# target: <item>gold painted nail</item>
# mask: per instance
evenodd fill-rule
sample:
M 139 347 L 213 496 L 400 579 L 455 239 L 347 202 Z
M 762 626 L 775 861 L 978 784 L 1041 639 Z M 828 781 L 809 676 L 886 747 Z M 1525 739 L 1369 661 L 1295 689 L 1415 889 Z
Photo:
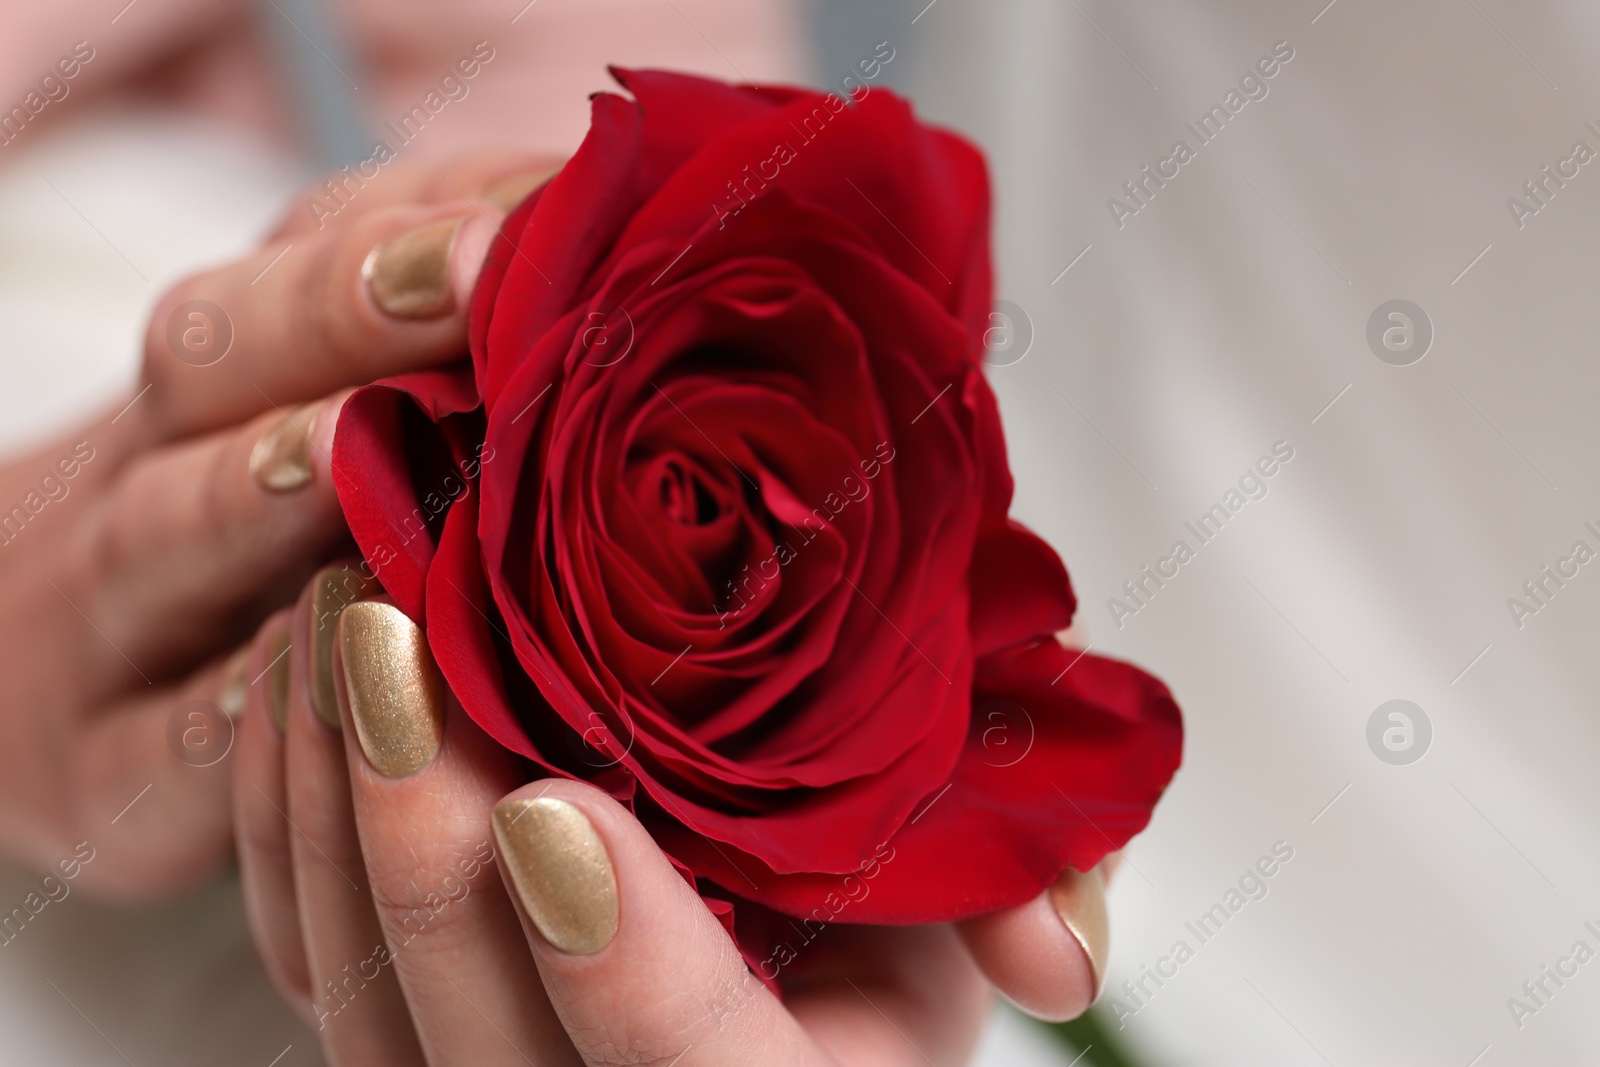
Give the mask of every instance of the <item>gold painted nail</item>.
M 234 653 L 228 661 L 223 674 L 223 682 L 217 700 L 219 709 L 230 719 L 236 720 L 244 711 L 248 690 L 248 680 L 246 673 L 250 649 L 248 645 Z
M 448 313 L 455 307 L 449 268 L 451 246 L 465 217 L 441 220 L 395 236 L 373 249 L 364 262 L 362 272 L 379 307 L 394 317 L 413 319 L 436 318 Z
M 274 632 L 269 638 L 267 647 L 268 663 L 263 681 L 266 687 L 267 704 L 271 719 L 280 731 L 286 730 L 290 675 L 290 633 L 286 626 Z
M 531 194 L 561 170 L 564 163 L 510 175 L 498 179 L 485 188 L 481 196 L 509 213 Z
M 320 405 L 312 403 L 297 410 L 275 424 L 256 442 L 249 460 L 249 469 L 252 476 L 263 489 L 275 493 L 292 492 L 310 483 L 313 477 L 310 452 L 310 437 Z
M 432 762 L 440 748 L 443 730 L 443 684 L 421 629 L 394 605 L 376 600 L 349 605 L 340 615 L 339 630 L 346 690 L 358 741 L 371 766 L 387 778 L 402 778 L 418 772 Z
M 376 584 L 346 565 L 325 568 L 313 578 L 314 587 L 308 620 L 309 686 L 312 710 L 324 723 L 336 730 L 341 729 L 332 664 L 333 647 L 339 615 L 348 606 L 378 592 Z
M 619 905 L 614 871 L 601 838 L 581 811 L 573 805 L 550 797 L 508 801 L 496 806 L 492 816 L 497 843 L 528 916 L 544 938 L 560 951 L 582 955 L 596 953 L 612 941 L 619 924 Z
M 1104 896 L 1103 882 L 1098 867 L 1086 873 L 1068 868 L 1050 890 L 1051 900 L 1063 923 L 1082 948 L 1090 963 L 1094 984 L 1091 1001 L 1098 998 L 1104 983 L 1104 972 L 1109 951 L 1109 925 Z

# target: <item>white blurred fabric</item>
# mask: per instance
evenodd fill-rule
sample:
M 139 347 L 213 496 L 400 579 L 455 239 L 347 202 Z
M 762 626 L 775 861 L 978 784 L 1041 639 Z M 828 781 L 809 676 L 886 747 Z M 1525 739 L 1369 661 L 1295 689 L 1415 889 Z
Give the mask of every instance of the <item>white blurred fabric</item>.
M 1027 359 L 995 371 L 1019 487 L 1017 511 L 1064 552 L 1095 650 L 1138 661 L 1170 682 L 1187 714 L 1185 763 L 1147 833 L 1131 846 L 1112 893 L 1111 995 L 1184 938 L 1196 952 L 1120 1032 L 1152 1065 L 1564 1064 L 1600 1062 L 1600 963 L 1588 962 L 1519 1027 L 1506 1003 L 1579 941 L 1600 950 L 1584 922 L 1600 919 L 1596 622 L 1600 569 L 1587 565 L 1519 630 L 1506 602 L 1580 539 L 1600 550 L 1583 521 L 1600 519 L 1600 373 L 1594 335 L 1600 165 L 1588 164 L 1519 230 L 1506 201 L 1581 140 L 1598 152 L 1600 8 L 1574 1 L 1178 0 L 1157 5 L 1095 0 L 940 0 L 898 35 L 923 110 L 973 134 L 990 152 L 998 189 L 999 294 L 1027 310 L 1037 334 Z M 1292 443 L 1295 459 L 1120 630 L 1106 602 L 1157 559 L 1279 439 Z M 1180 138 L 1278 40 L 1295 58 L 1122 229 L 1106 202 Z M 1408 368 L 1380 363 L 1364 339 L 1369 314 L 1394 297 L 1419 303 L 1436 329 L 1431 352 Z M 1435 729 L 1430 751 L 1409 767 L 1381 763 L 1365 742 L 1368 715 L 1395 697 L 1421 705 Z M 1185 929 L 1279 839 L 1294 847 L 1294 858 L 1204 946 Z

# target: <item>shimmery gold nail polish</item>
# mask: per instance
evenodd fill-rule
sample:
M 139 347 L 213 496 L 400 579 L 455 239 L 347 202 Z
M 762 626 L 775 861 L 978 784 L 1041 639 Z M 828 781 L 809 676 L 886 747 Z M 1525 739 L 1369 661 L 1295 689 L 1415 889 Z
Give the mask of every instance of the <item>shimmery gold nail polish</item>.
M 1081 946 L 1090 963 L 1094 981 L 1092 999 L 1097 999 L 1103 987 L 1105 967 L 1109 951 L 1109 924 L 1106 910 L 1102 878 L 1097 868 L 1085 873 L 1068 868 L 1050 890 L 1051 901 L 1068 930 Z
M 415 773 L 430 764 L 439 751 L 443 730 L 443 685 L 421 629 L 396 607 L 376 600 L 349 605 L 340 615 L 339 632 L 347 696 L 358 741 L 371 766 L 387 778 L 401 778 Z
M 248 645 L 233 653 L 223 671 L 223 681 L 217 699 L 219 709 L 230 719 L 236 719 L 244 712 L 248 689 L 249 680 L 246 674 L 250 649 Z
M 262 682 L 266 687 L 267 705 L 271 719 L 281 732 L 286 729 L 290 674 L 290 634 L 287 626 L 277 630 L 269 637 L 267 649 L 268 662 Z
M 502 177 L 489 185 L 480 195 L 508 213 L 514 209 L 535 190 L 561 170 L 562 163 Z
M 314 590 L 311 598 L 308 625 L 308 680 L 312 710 L 324 723 L 337 731 L 341 728 L 337 705 L 332 663 L 333 647 L 339 615 L 348 606 L 379 591 L 377 586 L 349 565 L 325 568 L 313 578 Z
M 449 270 L 450 251 L 456 234 L 465 218 L 458 217 L 435 222 L 395 236 L 372 250 L 361 269 L 374 299 L 385 312 L 399 318 L 435 318 L 449 313 L 454 306 Z
M 276 423 L 257 441 L 250 456 L 249 469 L 252 476 L 263 489 L 275 493 L 288 493 L 309 484 L 313 477 L 310 452 L 310 437 L 319 405 L 313 404 L 298 409 Z
M 593 826 L 576 806 L 552 797 L 505 801 L 493 811 L 493 825 L 498 846 L 529 918 L 548 942 L 564 952 L 586 955 L 599 951 L 611 942 L 619 926 L 619 905 L 614 871 L 603 843 Z

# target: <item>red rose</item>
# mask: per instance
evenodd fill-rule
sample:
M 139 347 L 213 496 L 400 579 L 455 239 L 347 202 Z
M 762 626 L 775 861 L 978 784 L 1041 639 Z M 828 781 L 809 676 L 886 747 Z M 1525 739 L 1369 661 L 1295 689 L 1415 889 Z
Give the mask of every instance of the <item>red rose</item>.
M 880 89 L 853 100 L 788 88 L 738 86 L 655 71 L 615 72 L 632 97 L 597 94 L 589 136 L 561 173 L 509 217 L 474 294 L 470 366 L 400 377 L 363 390 L 346 406 L 334 448 L 342 499 L 356 539 L 388 592 L 425 629 L 442 671 L 470 717 L 545 773 L 586 777 L 630 802 L 664 849 L 706 889 L 801 916 L 822 908 L 848 922 L 916 923 L 970 916 L 1029 900 L 1069 866 L 1086 870 L 1141 829 L 1180 759 L 1180 716 L 1164 685 L 1132 666 L 1063 648 L 1052 635 L 1069 624 L 1075 601 L 1064 568 L 1046 543 L 1007 518 L 1012 489 L 994 397 L 981 371 L 990 299 L 987 174 L 980 153 L 955 135 L 920 124 L 903 101 Z

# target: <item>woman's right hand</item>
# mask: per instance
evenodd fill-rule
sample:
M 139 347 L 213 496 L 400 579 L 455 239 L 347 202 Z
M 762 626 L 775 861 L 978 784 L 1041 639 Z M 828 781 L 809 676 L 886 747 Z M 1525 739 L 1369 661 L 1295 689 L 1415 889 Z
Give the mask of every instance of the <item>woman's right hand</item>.
M 215 867 L 231 846 L 230 766 L 205 754 L 206 743 L 226 751 L 232 728 L 207 707 L 238 714 L 248 688 L 272 685 L 287 659 L 248 672 L 240 648 L 271 612 L 293 601 L 310 573 L 347 540 L 328 457 L 338 408 L 348 387 L 463 355 L 467 299 L 503 211 L 553 169 L 549 160 L 501 154 L 422 169 L 391 168 L 359 190 L 349 181 L 340 211 L 320 224 L 298 199 L 275 237 L 249 257 L 186 279 L 162 298 L 147 329 L 140 386 L 102 416 L 38 450 L 0 466 L 0 695 L 0 853 L 36 868 L 60 872 L 105 895 L 134 900 L 181 888 Z
M 557 778 L 528 782 L 529 767 L 474 724 L 446 689 L 422 631 L 385 597 L 363 598 L 357 570 L 335 565 L 319 573 L 294 607 L 271 618 L 254 644 L 253 663 L 269 662 L 284 633 L 293 636 L 285 689 L 249 693 L 235 763 L 240 866 L 247 913 L 269 976 L 318 1035 L 329 1064 L 416 1067 L 462 1064 L 695 1067 L 916 1067 L 967 1063 L 995 989 L 1042 1018 L 1074 1017 L 1088 1006 L 1100 986 L 1108 935 L 1100 871 L 1067 872 L 1032 902 L 961 923 L 889 928 L 794 920 L 793 949 L 773 971 L 786 993 L 781 1002 L 753 975 L 728 932 L 628 810 L 593 785 Z M 318 713 L 319 692 L 332 690 L 338 712 L 333 724 Z

